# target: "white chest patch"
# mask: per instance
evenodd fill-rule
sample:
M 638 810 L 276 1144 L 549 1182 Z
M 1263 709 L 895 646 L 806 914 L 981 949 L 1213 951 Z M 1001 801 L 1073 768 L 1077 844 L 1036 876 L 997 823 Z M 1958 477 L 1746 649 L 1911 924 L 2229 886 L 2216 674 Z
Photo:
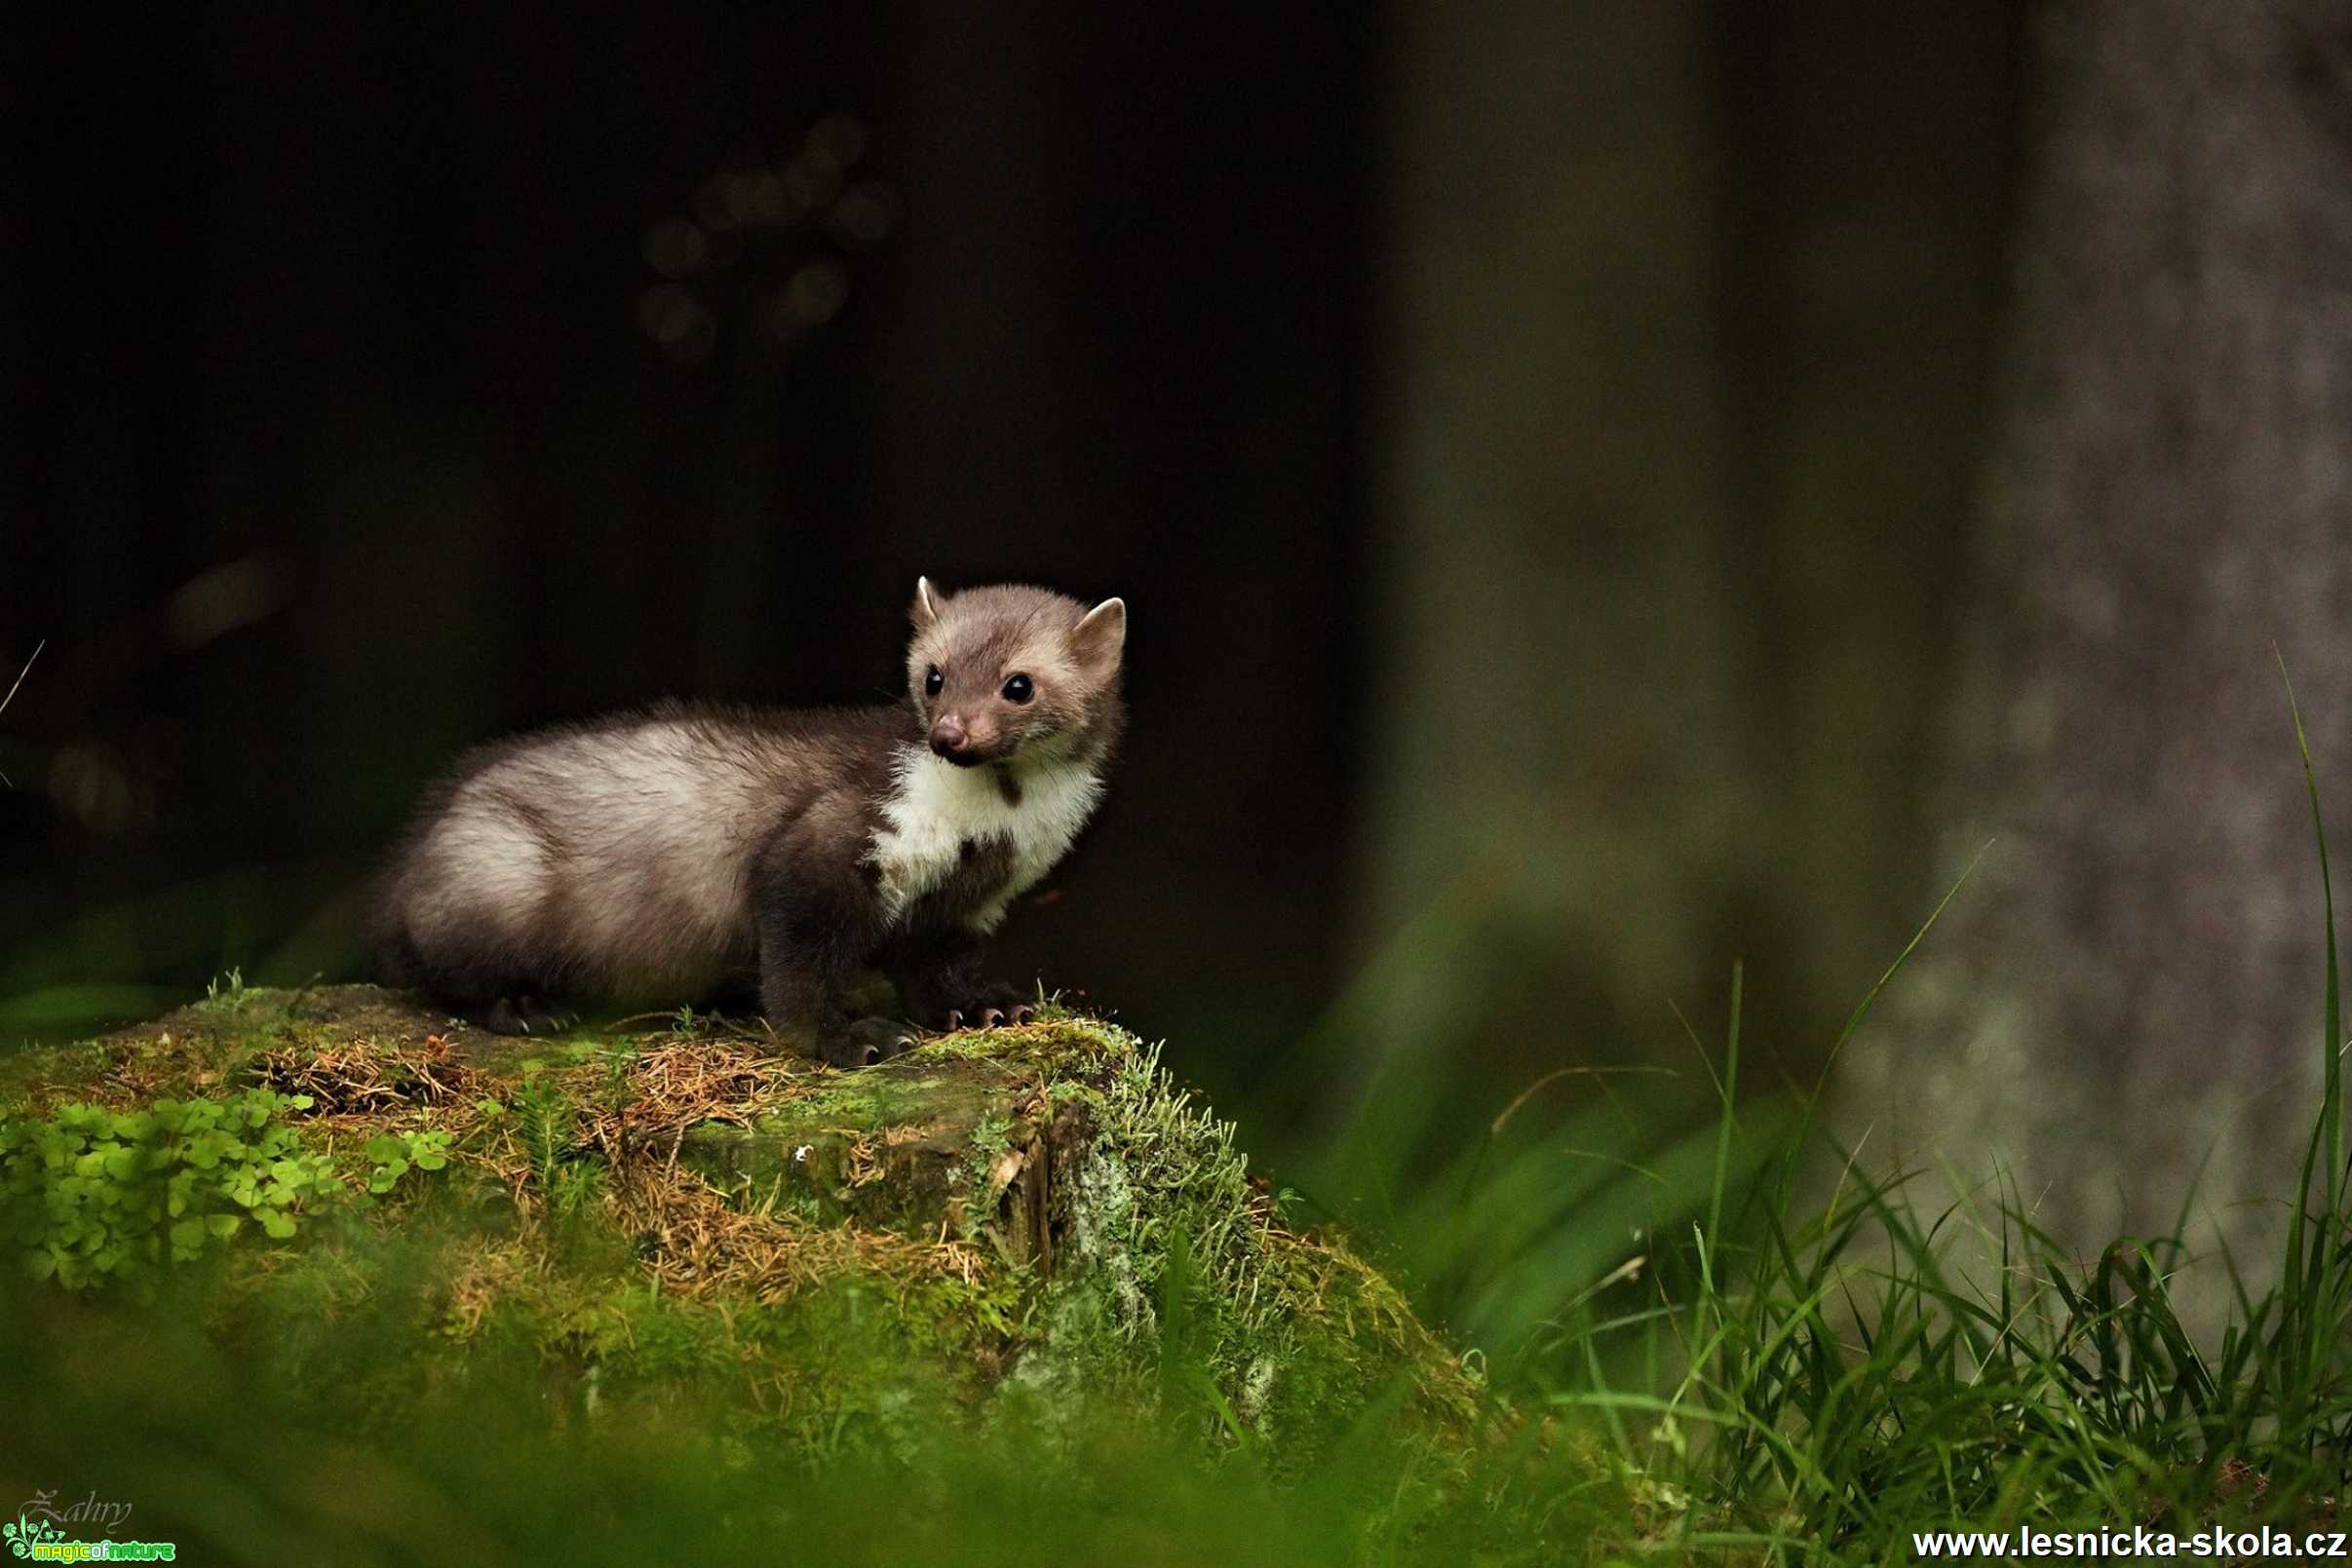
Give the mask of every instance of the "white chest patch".
M 1013 804 L 987 768 L 958 768 L 919 746 L 904 746 L 895 769 L 896 786 L 881 808 L 886 824 L 873 833 L 867 860 L 878 867 L 885 913 L 895 924 L 915 902 L 946 881 L 957 870 L 966 841 L 1009 844 L 1014 864 L 1007 882 L 966 920 L 972 929 L 985 933 L 999 925 L 1012 900 L 1034 885 L 1061 859 L 1099 802 L 1103 786 L 1092 768 L 1063 763 L 1043 765 L 1020 774 L 1021 799 Z

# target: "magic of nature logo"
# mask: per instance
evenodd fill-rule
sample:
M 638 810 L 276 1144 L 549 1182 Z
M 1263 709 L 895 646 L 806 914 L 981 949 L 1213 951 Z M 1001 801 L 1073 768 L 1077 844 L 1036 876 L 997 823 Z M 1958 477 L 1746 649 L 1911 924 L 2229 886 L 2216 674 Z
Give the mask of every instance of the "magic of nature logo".
M 13 1558 L 43 1562 L 175 1561 L 176 1548 L 174 1543 L 79 1539 L 80 1531 L 92 1526 L 108 1533 L 122 1524 L 131 1513 L 133 1505 L 101 1502 L 93 1491 L 86 1499 L 59 1508 L 52 1491 L 40 1491 L 19 1506 L 16 1519 L 0 1523 L 0 1539 Z M 77 1533 L 69 1538 L 68 1527 Z

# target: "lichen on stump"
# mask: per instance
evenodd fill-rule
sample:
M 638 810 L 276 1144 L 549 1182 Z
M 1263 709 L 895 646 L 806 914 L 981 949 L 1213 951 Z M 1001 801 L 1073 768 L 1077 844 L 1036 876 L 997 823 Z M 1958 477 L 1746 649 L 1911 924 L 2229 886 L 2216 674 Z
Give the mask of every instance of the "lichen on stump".
M 1055 1422 L 1115 1400 L 1193 1409 L 1205 1441 L 1250 1440 L 1279 1464 L 1306 1464 L 1324 1439 L 1377 1402 L 1394 1401 L 1401 1431 L 1435 1453 L 1463 1452 L 1480 1408 L 1475 1384 L 1389 1283 L 1337 1240 L 1292 1229 L 1233 1147 L 1231 1128 L 1191 1104 L 1132 1034 L 1054 1008 L 1029 1026 L 940 1037 L 886 1064 L 850 1073 L 777 1054 L 758 1032 L 684 1014 L 654 1030 L 594 1029 L 552 1039 L 495 1037 L 369 986 L 276 991 L 233 987 L 200 1004 L 88 1043 L 0 1059 L 0 1171 L 16 1263 L 115 1296 L 201 1278 L 204 1321 L 219 1338 L 267 1344 L 295 1376 L 325 1380 L 362 1420 L 398 1420 L 403 1398 L 496 1359 L 537 1367 L 554 1421 L 599 1421 L 618 1408 L 727 1407 L 734 1422 L 811 1451 L 906 1452 L 937 1423 Z M 174 1130 L 194 1102 L 224 1102 L 254 1128 L 293 1128 L 264 1154 L 235 1128 L 200 1144 Z M 272 1203 L 269 1234 L 246 1218 Z

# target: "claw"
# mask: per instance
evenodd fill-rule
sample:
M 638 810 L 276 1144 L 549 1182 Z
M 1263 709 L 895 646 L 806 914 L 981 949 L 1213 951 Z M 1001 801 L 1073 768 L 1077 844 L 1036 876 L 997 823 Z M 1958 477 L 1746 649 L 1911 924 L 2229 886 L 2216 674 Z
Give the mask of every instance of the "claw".
M 919 1034 L 881 1018 L 869 1018 L 853 1025 L 837 1034 L 827 1036 L 820 1046 L 819 1054 L 830 1064 L 851 1068 L 875 1065 L 909 1051 L 919 1043 Z
M 1005 1021 L 1005 1015 L 1002 1010 L 992 1006 L 983 1009 L 982 1014 L 982 1028 L 993 1028 L 999 1026 Z
M 964 1025 L 964 1015 L 961 1010 L 950 1009 L 947 1013 L 945 1027 L 947 1031 L 952 1032 L 962 1029 Z
M 1027 1024 L 1035 1017 L 1035 1008 L 1028 1004 L 1017 1004 L 1012 1011 L 1008 1021 L 1018 1026 Z

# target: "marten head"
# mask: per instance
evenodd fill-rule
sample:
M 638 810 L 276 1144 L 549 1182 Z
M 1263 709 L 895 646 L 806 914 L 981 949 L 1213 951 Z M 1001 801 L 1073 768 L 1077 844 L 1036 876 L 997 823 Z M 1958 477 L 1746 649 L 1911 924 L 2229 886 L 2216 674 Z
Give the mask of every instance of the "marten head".
M 1116 724 L 1126 621 L 1124 601 L 1113 596 L 1090 608 L 1064 594 L 1026 586 L 983 586 L 949 594 L 919 578 L 910 615 L 914 631 L 908 653 L 909 691 L 915 712 L 932 751 L 957 765 L 1075 757 L 1108 742 Z

